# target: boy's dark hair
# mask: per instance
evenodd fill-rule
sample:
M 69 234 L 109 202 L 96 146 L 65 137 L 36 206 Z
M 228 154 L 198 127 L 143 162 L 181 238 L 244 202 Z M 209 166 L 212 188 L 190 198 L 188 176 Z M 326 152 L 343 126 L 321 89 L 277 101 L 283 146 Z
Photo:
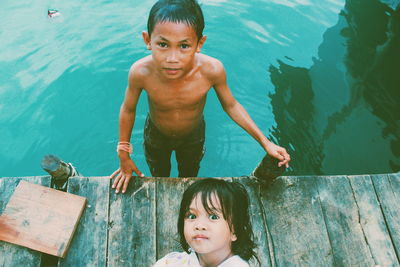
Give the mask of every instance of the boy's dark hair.
M 156 24 L 159 23 L 165 22 L 184 23 L 194 28 L 199 41 L 202 36 L 203 31 L 204 27 L 204 19 L 202 11 L 199 5 L 196 0 L 158 0 L 153 6 L 150 11 L 147 24 L 147 30 L 150 37 L 153 31 Z
M 256 246 L 253 240 L 254 239 L 249 213 L 249 198 L 246 190 L 243 185 L 237 182 L 229 182 L 222 180 L 209 178 L 205 178 L 197 181 L 190 185 L 185 191 L 181 202 L 178 223 L 178 231 L 180 238 L 180 243 L 183 249 L 189 253 L 189 246 L 184 237 L 184 222 L 192 200 L 201 192 L 201 201 L 206 211 L 211 214 L 217 208 L 212 206 L 212 196 L 214 195 L 218 197 L 221 207 L 224 219 L 228 222 L 231 232 L 235 234 L 238 240 L 232 242 L 232 250 L 233 254 L 238 255 L 243 259 L 248 260 L 253 257 L 259 261 L 254 251 Z

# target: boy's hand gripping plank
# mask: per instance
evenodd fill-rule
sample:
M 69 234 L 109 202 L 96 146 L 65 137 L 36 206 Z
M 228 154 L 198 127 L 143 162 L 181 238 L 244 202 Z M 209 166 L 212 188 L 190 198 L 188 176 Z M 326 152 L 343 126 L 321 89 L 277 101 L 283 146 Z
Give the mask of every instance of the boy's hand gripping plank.
M 136 108 L 142 89 L 141 80 L 138 73 L 135 70 L 135 65 L 133 65 L 129 72 L 128 85 L 126 90 L 125 99 L 122 105 L 120 110 L 119 125 L 119 138 L 120 142 L 127 142 L 129 143 L 136 116 Z M 138 176 L 143 177 L 144 175 L 137 167 L 127 151 L 118 150 L 118 155 L 120 159 L 120 168 L 110 175 L 110 179 L 116 178 L 113 183 L 112 188 L 116 188 L 116 194 L 120 191 L 122 186 L 122 193 L 125 193 L 133 173 L 137 174 Z

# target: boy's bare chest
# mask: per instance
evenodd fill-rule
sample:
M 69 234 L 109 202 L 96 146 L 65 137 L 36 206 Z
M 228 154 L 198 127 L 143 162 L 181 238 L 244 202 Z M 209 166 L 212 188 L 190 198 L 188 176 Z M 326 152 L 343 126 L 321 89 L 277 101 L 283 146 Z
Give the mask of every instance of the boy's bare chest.
M 204 103 L 207 94 L 212 85 L 206 81 L 199 81 L 195 82 L 189 82 L 177 84 L 168 84 L 154 83 L 149 86 L 145 89 L 148 95 L 149 100 L 151 105 L 156 106 L 163 109 L 177 109 L 191 107 Z

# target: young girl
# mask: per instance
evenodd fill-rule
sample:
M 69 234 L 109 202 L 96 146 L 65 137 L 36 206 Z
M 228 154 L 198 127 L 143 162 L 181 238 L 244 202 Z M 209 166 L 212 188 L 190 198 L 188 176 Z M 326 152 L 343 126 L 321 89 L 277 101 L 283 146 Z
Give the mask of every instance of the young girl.
M 224 267 L 249 267 L 247 261 L 253 257 L 258 260 L 253 250 L 255 246 L 251 224 L 249 216 L 249 199 L 246 190 L 240 183 L 234 182 L 227 182 L 222 180 L 208 178 L 199 180 L 190 185 L 185 191 L 181 202 L 178 223 L 178 230 L 181 245 L 185 252 L 173 252 L 168 254 L 157 262 L 154 267 L 170 266 L 205 267 L 203 266 Z

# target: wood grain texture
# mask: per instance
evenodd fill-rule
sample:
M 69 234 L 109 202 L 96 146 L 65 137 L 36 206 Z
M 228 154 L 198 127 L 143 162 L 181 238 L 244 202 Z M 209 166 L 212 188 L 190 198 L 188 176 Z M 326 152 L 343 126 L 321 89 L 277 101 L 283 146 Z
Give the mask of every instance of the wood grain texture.
M 328 233 L 331 245 L 333 251 L 334 261 L 337 266 L 373 266 L 375 265 L 370 248 L 367 243 L 363 228 L 360 222 L 361 218 L 358 206 L 354 197 L 352 188 L 349 181 L 346 176 L 336 176 L 334 177 L 329 176 L 325 177 L 318 177 L 319 196 Z
M 273 254 L 276 266 L 333 266 L 334 264 L 331 248 L 318 196 L 315 179 L 314 177 L 279 177 L 271 186 L 262 191 L 262 202 L 265 209 L 267 226 L 270 231 L 273 245 Z
M 87 204 L 72 242 L 67 257 L 59 260 L 59 266 L 106 266 L 107 258 L 107 242 L 109 206 L 110 179 L 107 177 L 93 177 L 85 178 L 79 177 L 69 178 L 67 192 L 87 198 Z
M 4 211 L 0 218 L 0 239 L 5 241 L 23 246 L 49 254 L 60 257 L 64 257 L 69 247 L 71 239 L 83 210 L 86 199 L 84 198 L 39 185 L 30 183 L 22 180 L 18 185 Z
M 255 241 L 257 245 L 256 252 L 262 267 L 267 267 L 272 266 L 271 259 L 269 251 L 269 244 L 268 239 L 269 232 L 266 225 L 265 220 L 265 212 L 261 198 L 260 185 L 249 179 L 249 177 L 237 178 L 239 179 L 233 178 L 233 180 L 239 182 L 244 185 L 247 191 L 249 196 L 250 206 L 250 215 L 254 236 Z M 257 261 L 252 260 L 250 266 L 257 266 Z
M 375 193 L 375 190 L 369 175 L 362 175 L 358 176 L 348 176 L 352 188 L 356 204 L 358 208 L 359 216 L 359 223 L 362 228 L 365 238 L 365 239 L 376 265 L 387 266 L 400 266 L 396 254 L 392 241 L 388 232 L 383 214 L 381 210 L 380 204 Z
M 177 226 L 180 204 L 183 193 L 190 180 L 179 178 L 158 178 L 156 186 L 156 198 L 157 202 L 156 207 L 156 213 L 157 223 L 156 227 L 157 249 L 157 259 L 164 257 L 167 254 L 173 251 L 182 251 L 179 240 Z
M 268 187 L 259 187 L 246 177 L 220 178 L 229 181 L 235 180 L 245 185 L 250 197 L 253 231 L 259 247 L 257 251 L 262 266 L 375 266 L 399 266 L 400 230 L 400 174 L 384 174 L 382 175 L 347 176 L 280 177 Z M 179 207 L 183 192 L 191 183 L 202 178 L 133 178 L 126 194 L 115 194 L 107 177 L 77 178 L 70 179 L 68 191 L 87 198 L 88 202 L 70 247 L 67 257 L 59 262 L 59 266 L 150 266 L 159 258 L 172 251 L 182 251 L 177 241 L 176 227 Z M 0 241 L 0 266 L 40 266 L 41 253 L 19 246 Z M 0 178 L 0 209 L 2 212 L 20 179 L 50 186 L 50 177 L 28 177 L 26 178 Z M 57 201 L 53 206 L 60 208 Z M 255 266 L 251 261 L 250 266 Z
M 386 224 L 388 230 L 393 244 L 396 251 L 397 259 L 400 258 L 400 207 L 400 174 L 398 173 L 395 174 L 371 175 L 372 180 L 374 185 L 377 196 L 380 203 L 385 220 Z
M 110 207 L 109 224 L 110 224 L 108 244 L 108 266 L 150 266 L 156 262 L 156 231 L 155 182 L 155 178 L 143 178 L 133 177 L 130 182 L 128 189 L 124 194 L 115 194 L 114 191 L 110 192 Z
M 37 251 L 2 241 L 0 241 L 0 266 L 14 266 L 35 267 L 40 266 L 41 260 L 41 253 Z M 2 214 L 11 196 L 14 192 L 19 182 L 22 180 L 28 181 L 32 183 L 39 184 L 45 186 L 50 186 L 51 182 L 50 176 L 34 176 L 32 177 L 0 177 L 0 214 Z

